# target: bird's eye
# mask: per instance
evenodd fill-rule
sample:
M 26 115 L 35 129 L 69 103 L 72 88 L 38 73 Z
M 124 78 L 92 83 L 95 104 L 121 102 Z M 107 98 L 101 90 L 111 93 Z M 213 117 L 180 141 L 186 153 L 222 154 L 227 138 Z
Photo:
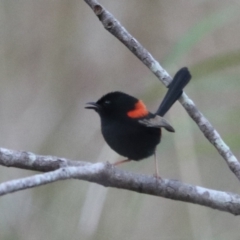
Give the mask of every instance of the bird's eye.
M 111 101 L 107 100 L 105 101 L 104 102 L 105 105 L 110 105 L 111 103 Z

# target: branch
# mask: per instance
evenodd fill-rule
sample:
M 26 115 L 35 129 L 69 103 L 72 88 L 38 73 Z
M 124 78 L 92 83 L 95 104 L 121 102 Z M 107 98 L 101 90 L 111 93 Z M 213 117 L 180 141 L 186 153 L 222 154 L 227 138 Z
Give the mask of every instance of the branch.
M 56 157 L 48 156 L 39 156 L 29 152 L 23 152 L 0 148 L 0 165 L 11 167 L 20 167 L 26 169 L 41 171 L 49 171 L 49 172 L 7 182 L 0 184 L 0 196 L 8 194 L 13 192 L 38 186 L 57 181 L 69 179 L 73 178 L 93 182 L 107 187 L 111 187 L 123 189 L 171 199 L 193 203 L 231 213 L 235 215 L 240 215 L 240 196 L 236 194 L 213 190 L 197 186 L 182 183 L 176 180 L 163 179 L 159 180 L 152 176 L 133 173 L 121 170 L 108 163 L 97 163 L 93 164 L 86 162 L 74 161 Z
M 96 15 L 102 23 L 106 30 L 107 30 L 119 40 L 138 58 L 150 69 L 165 86 L 169 85 L 172 79 L 170 76 L 152 56 L 134 37 L 130 35 L 127 31 L 116 18 L 101 5 L 99 4 L 97 0 L 84 0 L 92 9 Z M 220 154 L 225 160 L 231 170 L 236 176 L 240 181 L 240 163 L 223 140 L 217 131 L 198 109 L 196 107 L 193 101 L 192 101 L 184 92 L 179 100 L 182 105 L 191 117 L 196 123 L 204 135 L 217 150 Z
M 7 167 L 12 167 L 35 171 L 46 172 L 52 171 L 60 168 L 72 166 L 85 166 L 90 164 L 92 163 L 82 161 L 66 160 L 68 159 L 52 156 L 45 156 L 37 155 L 33 153 L 24 151 L 10 150 L 11 149 L 0 148 L 0 165 Z
M 57 170 L 42 174 L 39 174 L 21 179 L 13 180 L 0 184 L 0 196 L 6 195 L 6 194 L 14 192 L 21 190 L 43 185 L 57 181 L 62 180 L 64 180 L 73 178 L 77 178 L 82 179 L 91 180 L 93 176 L 98 174 L 103 168 L 103 164 L 101 163 L 98 163 L 94 164 L 88 164 L 84 166 L 73 167 L 66 167 L 60 168 Z

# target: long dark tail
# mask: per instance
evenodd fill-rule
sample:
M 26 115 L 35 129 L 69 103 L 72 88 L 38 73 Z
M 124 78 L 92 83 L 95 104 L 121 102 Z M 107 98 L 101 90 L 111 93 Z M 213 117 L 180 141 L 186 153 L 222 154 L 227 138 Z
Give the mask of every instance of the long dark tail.
M 165 114 L 179 98 L 182 94 L 183 92 L 183 88 L 187 85 L 191 78 L 191 76 L 189 71 L 186 66 L 185 68 L 181 68 L 175 75 L 172 81 L 168 87 L 169 88 L 166 94 L 157 111 L 155 114 L 160 116 L 164 116 Z

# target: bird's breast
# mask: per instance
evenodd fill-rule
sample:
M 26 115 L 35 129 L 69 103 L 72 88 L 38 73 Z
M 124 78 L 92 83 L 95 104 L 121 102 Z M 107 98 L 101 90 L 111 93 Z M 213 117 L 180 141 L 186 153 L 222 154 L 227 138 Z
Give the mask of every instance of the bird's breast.
M 149 128 L 140 124 L 136 121 L 109 121 L 105 119 L 101 121 L 102 134 L 105 140 L 111 148 L 119 154 L 132 160 L 139 160 L 153 155 L 157 144 L 159 144 L 161 136 L 161 130 L 154 128 Z

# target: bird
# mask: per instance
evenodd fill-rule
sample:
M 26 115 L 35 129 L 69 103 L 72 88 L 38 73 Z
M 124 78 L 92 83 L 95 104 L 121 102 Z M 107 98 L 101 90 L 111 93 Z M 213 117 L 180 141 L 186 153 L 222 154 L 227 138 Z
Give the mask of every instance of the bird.
M 172 81 L 168 86 L 168 90 L 159 107 L 155 113 L 148 111 L 146 106 L 143 101 L 125 93 L 120 91 L 116 91 L 108 93 L 95 102 L 87 102 L 85 108 L 94 110 L 99 114 L 101 122 L 101 131 L 104 138 L 110 148 L 126 159 L 114 163 L 115 166 L 130 161 L 138 161 L 154 155 L 155 165 L 155 176 L 160 178 L 158 168 L 156 153 L 156 146 L 160 143 L 162 132 L 162 128 L 170 132 L 176 132 L 167 120 L 163 118 L 165 114 L 180 97 L 183 93 L 183 89 L 189 82 L 191 78 L 191 75 L 187 67 L 182 67 L 175 75 Z

